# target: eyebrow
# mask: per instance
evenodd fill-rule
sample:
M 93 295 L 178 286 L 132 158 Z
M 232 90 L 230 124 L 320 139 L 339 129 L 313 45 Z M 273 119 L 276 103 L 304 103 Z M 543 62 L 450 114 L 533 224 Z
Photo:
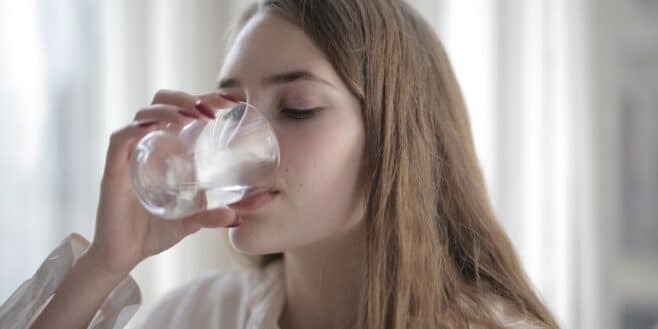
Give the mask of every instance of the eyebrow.
M 262 84 L 266 86 L 277 84 L 281 84 L 290 83 L 296 81 L 303 80 L 314 81 L 322 83 L 335 88 L 333 84 L 325 80 L 320 78 L 308 71 L 304 70 L 296 70 L 294 71 L 286 72 L 272 75 L 267 77 L 262 80 Z M 236 78 L 226 78 L 220 80 L 217 87 L 217 89 L 238 87 L 241 86 L 241 82 Z

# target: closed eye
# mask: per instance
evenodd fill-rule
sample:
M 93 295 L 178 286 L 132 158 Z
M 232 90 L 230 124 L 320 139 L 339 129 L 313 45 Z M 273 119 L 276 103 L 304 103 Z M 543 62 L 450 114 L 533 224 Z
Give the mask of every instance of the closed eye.
M 314 116 L 317 109 L 301 109 L 285 108 L 280 111 L 285 115 L 285 116 L 291 119 L 295 120 L 299 120 L 308 119 Z

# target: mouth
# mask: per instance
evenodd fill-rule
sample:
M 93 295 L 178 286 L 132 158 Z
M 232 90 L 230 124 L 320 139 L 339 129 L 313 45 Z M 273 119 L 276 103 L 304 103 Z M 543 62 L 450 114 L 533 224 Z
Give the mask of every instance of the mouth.
M 279 190 L 268 190 L 270 191 L 265 191 L 254 193 L 243 199 L 237 202 L 228 205 L 228 207 L 234 210 L 247 211 L 252 211 L 263 207 L 267 204 L 271 202 L 280 192 Z

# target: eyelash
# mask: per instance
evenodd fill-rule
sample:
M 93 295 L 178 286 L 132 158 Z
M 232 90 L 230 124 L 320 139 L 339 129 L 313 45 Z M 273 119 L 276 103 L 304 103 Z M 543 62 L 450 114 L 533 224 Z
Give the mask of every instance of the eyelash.
M 292 120 L 304 120 L 309 119 L 314 116 L 315 113 L 317 109 L 301 109 L 285 108 L 280 111 L 286 116 L 286 117 Z

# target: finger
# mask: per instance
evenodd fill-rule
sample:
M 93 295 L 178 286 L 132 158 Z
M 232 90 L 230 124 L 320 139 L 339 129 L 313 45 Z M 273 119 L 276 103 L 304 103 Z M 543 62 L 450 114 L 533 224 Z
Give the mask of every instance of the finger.
M 229 208 L 218 208 L 210 210 L 190 216 L 181 220 L 186 226 L 187 224 L 187 229 L 199 227 L 207 228 L 224 227 L 231 225 L 235 223 L 237 218 L 237 214 L 233 210 Z
M 194 96 L 184 92 L 175 90 L 161 89 L 155 95 L 152 101 L 152 104 L 165 104 L 177 106 L 187 111 L 210 119 L 214 119 L 214 111 L 207 105 L 197 104 L 201 100 L 200 96 Z
M 129 162 L 135 144 L 146 134 L 154 130 L 163 128 L 166 122 L 153 120 L 145 120 L 143 121 L 136 121 L 125 127 L 112 133 L 107 151 L 105 173 L 106 176 L 112 176 L 118 174 L 123 174 Z
M 205 93 L 197 96 L 201 101 L 205 103 L 214 108 L 226 108 L 231 107 L 240 102 L 240 99 L 230 95 L 225 94 L 215 91 L 207 93 Z
M 237 216 L 235 212 L 228 208 L 218 208 L 187 217 L 179 220 L 170 221 L 160 220 L 155 221 L 155 225 L 162 226 L 159 231 L 166 232 L 160 234 L 168 241 L 174 243 L 181 240 L 187 236 L 196 232 L 203 228 L 209 228 L 226 227 L 237 222 Z
M 157 91 L 152 100 L 151 104 L 165 104 L 172 105 L 191 110 L 195 109 L 194 108 L 194 104 L 198 98 L 194 96 L 184 92 L 176 90 L 161 89 Z
M 231 96 L 220 93 L 215 91 L 215 92 L 206 93 L 196 96 L 198 99 L 195 105 L 198 111 L 214 119 L 215 117 L 215 112 L 219 109 L 228 109 L 240 102 L 238 99 Z
M 182 125 L 191 120 L 196 119 L 201 119 L 201 117 L 194 112 L 182 108 L 178 106 L 165 104 L 154 104 L 139 110 L 135 115 L 134 120 L 154 120 L 165 121 L 179 125 Z

